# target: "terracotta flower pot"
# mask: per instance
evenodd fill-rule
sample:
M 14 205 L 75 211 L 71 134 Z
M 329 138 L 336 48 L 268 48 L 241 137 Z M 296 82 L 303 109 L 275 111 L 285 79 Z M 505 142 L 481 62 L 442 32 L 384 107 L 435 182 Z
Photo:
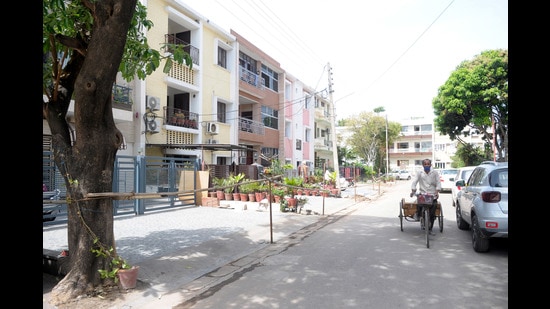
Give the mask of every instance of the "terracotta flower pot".
M 139 266 L 132 266 L 132 268 L 128 269 L 118 269 L 117 274 L 121 287 L 125 289 L 132 289 L 136 287 L 137 283 L 137 279 L 139 270 Z
M 297 205 L 297 198 L 289 198 L 287 199 L 288 203 L 288 206 L 291 207 L 296 207 Z
M 240 201 L 240 193 L 233 193 L 233 200 L 238 201 Z
M 250 193 L 248 194 L 249 198 L 250 203 L 251 202 L 255 202 L 255 193 Z

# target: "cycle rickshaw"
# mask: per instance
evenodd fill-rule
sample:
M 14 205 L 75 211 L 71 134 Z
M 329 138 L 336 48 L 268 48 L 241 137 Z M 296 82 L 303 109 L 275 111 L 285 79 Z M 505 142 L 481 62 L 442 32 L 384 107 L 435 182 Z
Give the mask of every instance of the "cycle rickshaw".
M 425 231 L 426 243 L 427 248 L 429 248 L 429 213 L 431 207 L 436 207 L 435 214 L 434 227 L 437 220 L 439 225 L 439 229 L 442 234 L 443 230 L 443 212 L 440 201 L 436 201 L 433 194 L 416 194 L 416 200 L 411 202 L 406 202 L 404 197 L 400 202 L 399 215 L 401 230 L 403 232 L 403 220 L 410 222 L 420 222 L 421 229 Z M 421 212 L 421 216 L 419 220 L 415 220 L 414 216 L 417 210 L 417 207 L 422 207 Z

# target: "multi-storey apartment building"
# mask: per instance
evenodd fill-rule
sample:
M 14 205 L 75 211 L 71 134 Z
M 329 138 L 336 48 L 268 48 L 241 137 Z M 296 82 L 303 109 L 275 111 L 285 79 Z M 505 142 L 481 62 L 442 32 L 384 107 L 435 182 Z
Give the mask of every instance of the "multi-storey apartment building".
M 315 123 L 314 134 L 315 168 L 324 170 L 329 167 L 334 168 L 333 161 L 334 161 L 333 148 L 333 144 L 336 140 L 335 134 L 331 133 L 332 123 L 331 108 L 332 104 L 327 97 L 325 92 L 319 92 L 314 94 L 314 100 L 315 114 L 314 118 Z
M 257 163 L 268 166 L 271 159 L 278 159 L 285 163 L 290 163 L 296 168 L 304 163 L 313 171 L 315 162 L 328 162 L 332 156 L 332 136 L 325 116 L 328 111 L 328 101 L 315 93 L 312 89 L 284 71 L 279 63 L 233 30 L 228 32 L 180 1 L 166 0 L 147 1 L 148 18 L 155 24 L 146 34 L 149 45 L 160 50 L 164 43 L 181 44 L 192 59 L 193 67 L 173 62 L 168 74 L 159 68 L 143 80 L 136 79 L 129 83 L 118 77 L 113 88 L 113 111 L 116 125 L 124 136 L 124 143 L 117 154 L 124 155 L 164 156 L 197 159 L 207 164 L 229 165 Z M 49 127 L 44 120 L 44 149 L 49 151 Z M 322 139 L 323 146 L 316 145 L 314 139 Z M 172 51 L 168 49 L 163 51 L 168 57 Z M 74 109 L 70 107 L 69 122 Z M 319 115 L 319 109 L 324 109 L 323 115 Z
M 428 158 L 433 159 L 434 129 L 433 120 L 423 117 L 412 117 L 399 121 L 402 125 L 400 137 L 392 144 L 388 145 L 389 151 L 389 170 L 406 170 L 413 172 L 417 169 L 421 168 L 423 159 Z
M 303 164 L 306 166 L 308 171 L 313 171 L 315 158 L 313 134 L 315 128 L 314 123 L 315 109 L 314 102 L 313 89 L 305 85 L 297 78 L 287 73 L 285 78 L 284 97 L 284 131 L 283 129 L 284 137 L 284 157 L 285 163 L 293 165 L 296 170 Z
M 220 145 L 237 145 L 236 129 L 238 124 L 238 104 L 237 61 L 238 53 L 235 37 L 179 2 L 173 1 L 148 1 L 148 16 L 155 25 L 147 34 L 149 45 L 160 46 L 165 43 L 183 44 L 193 60 L 192 67 L 182 64 L 173 63 L 168 74 L 159 69 L 148 76 L 145 82 L 145 109 L 144 124 L 146 155 L 198 158 L 209 164 L 230 164 L 238 160 L 238 152 L 232 151 L 232 147 L 224 147 Z
M 282 87 L 284 79 L 284 73 L 279 63 L 236 32 L 231 29 L 231 34 L 235 36 L 238 44 L 239 109 L 238 115 L 238 138 L 239 144 L 248 150 L 240 150 L 238 164 L 250 164 L 257 163 L 265 166 L 270 164 L 270 160 L 275 159 L 280 160 L 281 136 L 280 132 L 284 123 L 281 111 L 282 97 Z

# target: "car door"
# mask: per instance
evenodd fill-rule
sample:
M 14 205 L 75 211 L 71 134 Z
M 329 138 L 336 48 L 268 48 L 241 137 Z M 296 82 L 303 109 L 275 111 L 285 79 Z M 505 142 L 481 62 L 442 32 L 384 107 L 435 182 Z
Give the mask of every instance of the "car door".
M 461 214 L 462 218 L 471 224 L 471 211 L 475 199 L 479 193 L 479 186 L 484 178 L 485 170 L 481 167 L 477 167 L 472 173 L 468 179 L 465 187 L 461 191 L 459 195 L 459 202 Z

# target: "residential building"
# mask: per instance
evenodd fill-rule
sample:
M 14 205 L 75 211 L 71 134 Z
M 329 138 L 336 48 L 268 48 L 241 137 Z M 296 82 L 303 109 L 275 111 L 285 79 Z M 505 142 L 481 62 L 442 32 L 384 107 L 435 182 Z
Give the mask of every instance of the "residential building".
M 224 147 L 220 145 L 237 145 L 238 109 L 238 85 L 236 77 L 238 52 L 235 37 L 180 2 L 174 1 L 148 1 L 148 16 L 155 26 L 146 34 L 151 46 L 161 46 L 165 43 L 182 44 L 193 60 L 192 67 L 174 62 L 170 71 L 166 73 L 158 69 L 146 78 L 145 85 L 145 154 L 155 156 L 167 156 L 199 159 L 208 164 L 230 164 L 238 160 L 238 152 L 234 152 L 231 146 Z
M 238 143 L 247 150 L 240 150 L 238 164 L 250 164 L 257 163 L 264 166 L 270 165 L 270 159 L 281 159 L 279 156 L 282 143 L 280 130 L 284 125 L 284 119 L 281 112 L 282 100 L 283 95 L 281 90 L 284 79 L 284 72 L 279 63 L 233 30 L 230 32 L 235 37 L 238 44 L 238 78 L 239 82 Z
M 411 117 L 398 122 L 402 125 L 400 137 L 393 143 L 388 145 L 389 151 L 388 155 L 389 163 L 389 170 L 407 170 L 411 173 L 422 168 L 422 160 L 426 158 L 434 159 L 434 127 L 433 120 L 425 117 Z
M 315 117 L 314 94 L 314 90 L 306 85 L 301 81 L 287 72 L 285 76 L 284 99 L 284 130 L 283 145 L 285 164 L 291 164 L 297 171 L 303 163 L 307 167 L 308 173 L 314 170 L 315 155 L 314 148 L 313 131 L 315 127 L 314 123 Z
M 327 96 L 325 91 L 321 92 L 315 93 L 314 97 L 315 115 L 315 125 L 314 134 L 315 141 L 314 145 L 315 157 L 315 168 L 324 170 L 328 168 L 334 169 L 333 143 L 337 141 L 334 133 L 331 128 L 332 127 L 331 120 L 333 118 L 331 115 L 331 107 L 332 105 Z M 336 132 L 337 131 L 339 127 L 336 127 Z
M 412 117 L 399 121 L 402 126 L 401 135 L 396 142 L 389 146 L 389 162 L 390 170 L 403 169 L 413 172 L 416 170 L 420 170 L 422 166 L 421 161 L 426 158 L 432 159 L 432 166 L 437 169 L 452 168 L 453 158 L 456 152 L 458 143 L 457 139 L 452 142 L 448 135 L 443 135 L 436 131 L 434 126 L 433 119 L 425 117 Z M 478 147 L 483 147 L 484 145 L 481 135 L 467 127 L 464 131 L 469 132 L 468 136 L 462 137 L 463 141 Z
M 168 74 L 159 68 L 144 80 L 136 79 L 127 83 L 119 75 L 113 88 L 113 113 L 117 127 L 124 136 L 124 142 L 119 151 L 119 155 L 167 156 L 194 159 L 205 164 L 226 165 L 254 164 L 269 165 L 271 159 L 278 159 L 285 163 L 290 163 L 297 170 L 302 163 L 307 165 L 310 171 L 323 166 L 332 159 L 332 142 L 334 135 L 330 131 L 326 116 L 329 111 L 329 101 L 299 80 L 282 69 L 280 63 L 234 31 L 226 31 L 182 2 L 171 0 L 146 1 L 148 17 L 154 25 L 146 34 L 149 45 L 159 49 L 166 43 L 183 45 L 185 50 L 192 58 L 193 65 L 172 63 Z M 51 140 L 48 123 L 44 119 L 44 150 L 51 150 Z M 70 123 L 74 114 L 71 106 L 68 116 Z M 163 50 L 168 57 L 172 50 Z

